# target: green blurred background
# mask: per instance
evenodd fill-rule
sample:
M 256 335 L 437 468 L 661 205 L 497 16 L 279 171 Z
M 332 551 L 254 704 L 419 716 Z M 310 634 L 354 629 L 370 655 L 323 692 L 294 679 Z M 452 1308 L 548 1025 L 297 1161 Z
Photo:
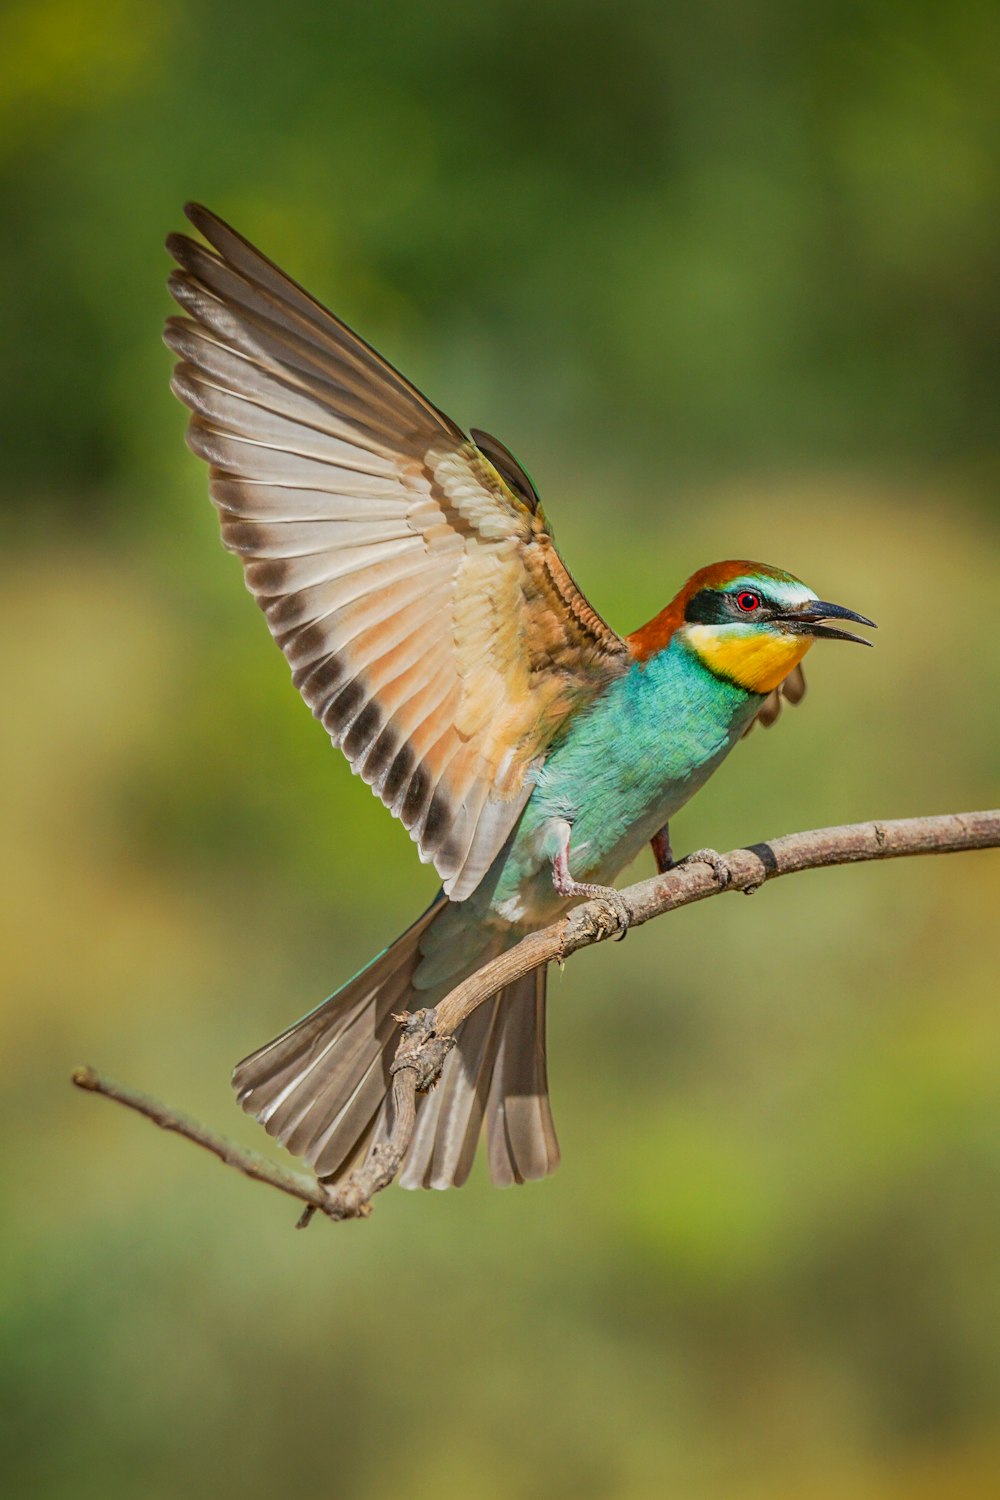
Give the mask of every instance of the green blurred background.
M 679 914 L 552 976 L 551 1077 L 565 1164 L 550 1182 L 500 1194 L 477 1176 L 461 1194 L 385 1194 L 370 1222 L 293 1233 L 294 1206 L 68 1085 L 72 1065 L 91 1061 L 258 1145 L 228 1090 L 230 1064 L 339 984 L 422 908 L 435 885 L 404 834 L 348 772 L 301 704 L 217 534 L 202 468 L 183 447 L 184 413 L 168 394 L 164 236 L 195 196 L 229 218 L 355 325 L 459 421 L 497 431 L 534 473 L 571 566 L 602 613 L 628 630 L 657 610 L 695 566 L 726 554 L 770 560 L 879 621 L 878 651 L 815 650 L 808 704 L 750 741 L 676 823 L 675 846 L 732 845 L 822 823 L 988 806 L 996 800 L 1000 170 L 1000 13 L 993 1 L 592 3 L 576 0 L 400 4 L 15 0 L 0 15 L 0 133 L 4 546 L 0 598 L 8 663 L 4 753 L 2 1190 L 4 1491 L 14 1497 L 347 1496 L 869 1500 L 993 1497 L 1000 1491 L 1000 1009 L 997 1005 L 998 858 L 985 854 L 819 874 Z

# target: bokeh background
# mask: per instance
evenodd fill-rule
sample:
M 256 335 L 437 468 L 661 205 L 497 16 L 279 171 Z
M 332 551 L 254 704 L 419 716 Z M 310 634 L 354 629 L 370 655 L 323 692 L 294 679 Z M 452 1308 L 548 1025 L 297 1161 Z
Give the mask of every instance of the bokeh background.
M 808 704 L 748 742 L 675 824 L 675 846 L 733 845 L 824 823 L 991 806 L 998 774 L 998 253 L 1000 249 L 1000 14 L 991 0 L 757 1 L 354 4 L 208 0 L 9 0 L 0 17 L 3 583 L 2 1043 L 2 1466 L 6 1494 L 37 1497 L 349 1496 L 875 1500 L 995 1497 L 1000 1483 L 1000 1011 L 997 978 L 998 859 L 986 854 L 822 873 L 681 913 L 552 976 L 551 1076 L 565 1164 L 550 1182 L 500 1194 L 477 1176 L 460 1194 L 385 1194 L 369 1223 L 293 1231 L 294 1206 L 68 1084 L 71 1066 L 90 1061 L 257 1145 L 228 1088 L 231 1063 L 336 987 L 423 908 L 435 881 L 304 710 L 217 534 L 202 468 L 183 447 L 184 414 L 168 394 L 164 236 L 194 196 L 226 215 L 376 343 L 457 420 L 496 431 L 532 469 L 572 568 L 606 617 L 628 630 L 657 610 L 694 566 L 726 554 L 770 560 L 879 621 L 878 651 L 815 650 Z

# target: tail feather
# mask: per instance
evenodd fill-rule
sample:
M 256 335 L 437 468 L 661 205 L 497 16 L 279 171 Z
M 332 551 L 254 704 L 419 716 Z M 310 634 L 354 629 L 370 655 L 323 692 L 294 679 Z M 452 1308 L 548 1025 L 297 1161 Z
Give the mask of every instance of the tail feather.
M 480 1006 L 463 1024 L 455 1046 L 446 1059 L 436 1087 L 420 1107 L 415 1131 L 399 1181 L 404 1188 L 462 1186 L 470 1171 L 485 1112 L 489 1083 L 497 1052 L 498 1013 L 501 1001 L 500 995 Z
M 379 975 L 375 972 L 387 957 L 386 953 L 340 991 L 284 1033 L 239 1063 L 233 1073 L 233 1086 L 237 1089 L 240 1103 L 284 1143 L 286 1133 L 293 1129 L 302 1109 L 309 1106 L 314 1096 L 303 1087 L 311 1075 L 328 1076 L 330 1054 L 350 1029 L 363 1021 L 366 1012 L 374 1003 L 378 993 Z
M 281 1143 L 294 1154 L 305 1159 L 322 1171 L 324 1160 L 335 1170 L 373 1118 L 388 1082 L 380 1066 L 385 1045 L 399 1030 L 391 1015 L 382 1016 L 372 1030 L 367 1013 L 338 1041 L 336 1065 L 311 1098 L 307 1096 L 293 1128 L 287 1131 Z
M 393 1023 L 383 1018 L 381 1024 L 372 1013 L 374 1003 L 370 999 L 343 1026 L 337 1026 L 335 1032 L 314 1057 L 293 1059 L 282 1069 L 282 1111 L 279 1119 L 274 1105 L 268 1112 L 278 1127 L 274 1132 L 281 1143 L 294 1154 L 303 1157 L 354 1096 L 352 1091 L 345 1101 L 344 1092 L 350 1079 L 360 1074 L 378 1053 L 380 1040 L 391 1031 Z
M 407 1008 L 411 995 L 410 979 L 419 960 L 419 940 L 443 903 L 436 903 L 392 946 L 327 1001 L 281 1035 L 237 1064 L 232 1080 L 242 1107 L 265 1126 L 266 1131 L 325 1176 L 335 1177 L 356 1152 L 373 1121 L 387 1087 L 389 1059 L 385 1059 L 385 1077 L 380 1066 L 389 1040 L 398 1032 L 391 1015 Z
M 484 961 L 487 951 L 433 990 L 414 987 L 414 975 L 422 960 L 421 943 L 436 916 L 449 904 L 440 899 L 389 949 L 310 1015 L 238 1064 L 232 1077 L 240 1102 L 281 1143 L 312 1166 L 323 1180 L 336 1180 L 348 1172 L 373 1139 L 384 1138 L 388 1130 L 390 1066 L 398 1035 L 394 1013 L 433 1004 L 460 978 Z M 401 1186 L 443 1188 L 464 1183 L 470 1171 L 485 1118 L 489 1140 L 489 1161 L 492 1179 L 500 1186 L 544 1176 L 558 1165 L 559 1151 L 549 1106 L 545 1059 L 545 970 L 519 980 L 474 1012 L 460 1029 L 435 1089 L 419 1101 L 416 1126 L 400 1178 Z
M 546 969 L 538 969 L 510 987 L 504 997 L 506 1015 L 487 1106 L 488 1154 L 492 1180 L 499 1186 L 542 1178 L 555 1170 L 561 1157 L 549 1103 L 545 1047 Z
M 389 1014 L 376 1037 L 377 1050 L 369 1059 L 351 1096 L 335 1116 L 316 1138 L 315 1143 L 305 1156 L 322 1179 L 334 1180 L 349 1170 L 356 1156 L 368 1143 L 387 1095 L 391 1083 L 390 1065 L 399 1035 L 398 1026 Z M 393 1009 L 398 1011 L 400 1005 L 394 1004 Z
M 444 1188 L 463 1185 L 471 1168 L 484 1119 L 487 1127 L 489 1168 L 494 1185 L 505 1186 L 539 1178 L 552 1173 L 559 1164 L 559 1148 L 549 1103 L 545 1058 L 546 971 L 540 969 L 516 981 L 470 1016 L 458 1034 L 458 1043 L 446 1060 L 438 1085 L 422 1106 L 399 1185 L 408 1188 Z

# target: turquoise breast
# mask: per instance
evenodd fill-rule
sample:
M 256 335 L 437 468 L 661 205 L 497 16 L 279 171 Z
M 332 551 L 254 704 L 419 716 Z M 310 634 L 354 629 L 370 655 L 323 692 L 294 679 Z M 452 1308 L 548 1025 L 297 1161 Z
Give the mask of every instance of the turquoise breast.
M 742 734 L 762 699 L 711 673 L 677 636 L 666 649 L 644 663 L 637 663 L 571 724 L 536 774 L 536 785 L 512 840 L 484 882 L 494 910 L 505 907 L 518 892 L 523 902 L 537 874 L 536 900 L 552 907 L 545 829 L 559 819 L 571 823 L 570 870 L 575 879 L 609 884 L 706 780 Z

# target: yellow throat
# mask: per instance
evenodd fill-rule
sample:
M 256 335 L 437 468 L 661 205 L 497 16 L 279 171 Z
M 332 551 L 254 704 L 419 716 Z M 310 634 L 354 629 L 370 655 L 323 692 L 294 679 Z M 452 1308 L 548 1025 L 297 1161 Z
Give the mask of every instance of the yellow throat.
M 745 690 L 765 695 L 776 689 L 805 655 L 812 643 L 811 637 L 761 630 L 741 625 L 719 626 L 692 624 L 684 629 L 689 643 L 707 667 L 715 674 L 729 679 Z

